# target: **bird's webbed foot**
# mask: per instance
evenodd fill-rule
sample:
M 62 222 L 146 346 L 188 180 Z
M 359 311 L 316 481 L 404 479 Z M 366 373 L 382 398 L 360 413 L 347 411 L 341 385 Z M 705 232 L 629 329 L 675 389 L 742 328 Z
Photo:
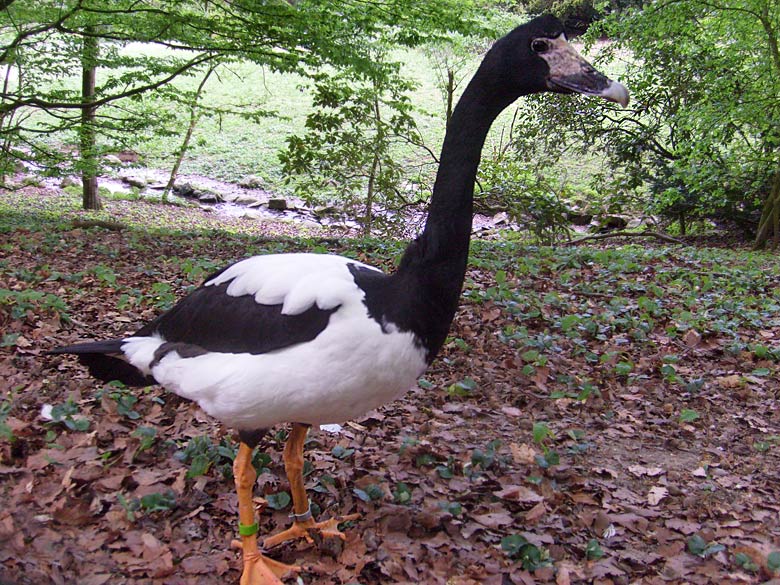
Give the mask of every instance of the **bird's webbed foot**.
M 340 523 L 358 519 L 361 514 L 352 514 L 336 518 L 332 518 L 319 522 L 315 522 L 309 510 L 305 514 L 297 515 L 293 514 L 294 521 L 291 527 L 278 533 L 265 538 L 262 545 L 266 549 L 273 547 L 285 542 L 302 538 L 309 543 L 314 543 L 314 537 L 317 536 L 325 538 L 338 538 L 342 540 L 346 540 L 345 534 L 337 528 Z
M 294 565 L 290 565 L 276 561 L 261 554 L 257 549 L 251 550 L 244 550 L 244 543 L 238 540 L 233 540 L 232 547 L 243 550 L 243 570 L 240 582 L 240 585 L 283 585 L 282 578 L 288 575 L 300 572 L 302 567 Z

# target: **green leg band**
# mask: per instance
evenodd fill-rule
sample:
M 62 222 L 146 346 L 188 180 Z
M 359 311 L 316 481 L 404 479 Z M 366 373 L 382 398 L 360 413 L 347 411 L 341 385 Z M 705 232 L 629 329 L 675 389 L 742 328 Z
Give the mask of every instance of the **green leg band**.
M 251 536 L 257 533 L 259 526 L 257 522 L 251 525 L 244 525 L 239 522 L 239 534 L 242 536 Z

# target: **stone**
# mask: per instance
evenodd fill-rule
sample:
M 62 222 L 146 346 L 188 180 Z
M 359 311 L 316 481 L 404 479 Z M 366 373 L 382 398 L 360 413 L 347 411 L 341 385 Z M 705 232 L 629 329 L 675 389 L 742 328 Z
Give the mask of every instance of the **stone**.
M 335 206 L 331 205 L 322 205 L 315 207 L 314 212 L 318 217 L 327 216 L 332 216 L 337 214 L 338 210 Z
M 131 186 L 139 189 L 143 189 L 147 187 L 148 183 L 147 179 L 143 177 L 137 176 L 123 176 L 121 178 L 123 182 Z
M 268 200 L 268 209 L 276 211 L 284 211 L 288 209 L 288 207 L 286 199 L 278 198 L 273 198 Z
M 265 186 L 264 180 L 260 177 L 256 175 L 248 175 L 240 180 L 238 184 L 241 187 L 249 189 L 263 189 Z
M 220 194 L 210 189 L 203 187 L 194 185 L 190 183 L 174 184 L 174 191 L 178 196 L 186 198 L 193 198 L 203 203 L 214 203 L 221 202 L 224 200 Z
M 208 190 L 199 193 L 197 197 L 198 201 L 204 203 L 214 203 L 221 202 L 223 199 L 218 193 Z
M 244 205 L 251 206 L 259 204 L 258 198 L 250 195 L 239 194 L 232 199 L 232 202 L 240 205 Z

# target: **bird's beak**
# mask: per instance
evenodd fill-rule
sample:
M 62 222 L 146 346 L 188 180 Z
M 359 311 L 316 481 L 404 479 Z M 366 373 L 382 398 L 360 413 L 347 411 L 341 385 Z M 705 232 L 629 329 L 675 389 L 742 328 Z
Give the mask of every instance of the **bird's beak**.
M 550 46 L 549 50 L 538 55 L 547 61 L 549 68 L 548 85 L 552 90 L 564 93 L 575 92 L 583 94 L 597 96 L 618 103 L 624 107 L 629 104 L 629 94 L 627 89 L 624 85 L 610 79 L 598 71 L 579 54 L 566 40 L 563 34 L 555 39 L 548 39 Z

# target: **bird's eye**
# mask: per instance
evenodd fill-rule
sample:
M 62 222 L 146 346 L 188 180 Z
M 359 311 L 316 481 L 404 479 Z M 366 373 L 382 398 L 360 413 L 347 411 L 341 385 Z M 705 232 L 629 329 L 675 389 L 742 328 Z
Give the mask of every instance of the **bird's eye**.
M 530 47 L 533 52 L 538 53 L 543 53 L 549 50 L 549 45 L 546 40 L 538 39 L 534 39 L 531 43 Z

